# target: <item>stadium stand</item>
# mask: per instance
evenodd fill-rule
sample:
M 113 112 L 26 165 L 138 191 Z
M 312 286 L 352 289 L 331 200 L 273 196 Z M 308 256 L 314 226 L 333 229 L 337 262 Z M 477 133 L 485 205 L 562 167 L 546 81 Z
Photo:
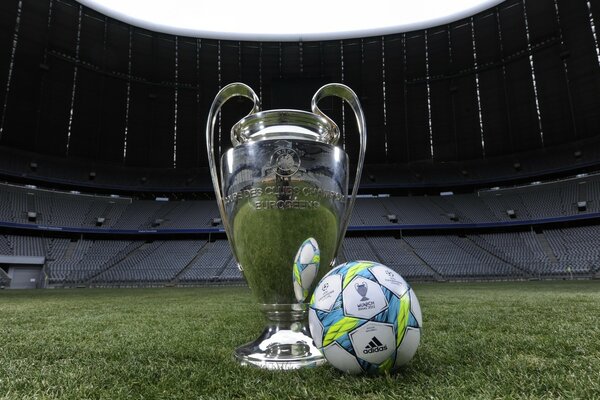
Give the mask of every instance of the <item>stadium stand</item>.
M 530 185 L 489 190 L 483 190 L 473 193 L 439 196 L 380 196 L 358 198 L 351 221 L 351 227 L 414 225 L 502 223 L 504 222 L 535 221 L 556 217 L 587 216 L 593 217 L 600 212 L 600 174 Z M 0 184 L 0 222 L 39 226 L 124 230 L 175 229 L 211 229 L 211 220 L 219 215 L 215 202 L 211 200 L 168 201 L 136 200 L 129 197 L 97 196 L 39 189 L 6 184 Z M 578 201 L 586 201 L 586 210 L 578 210 Z M 27 212 L 35 212 L 37 217 L 32 220 Z M 515 214 L 512 218 L 507 210 L 514 210 Z M 397 221 L 389 220 L 390 214 L 396 217 Z M 99 217 L 103 218 L 102 224 L 97 223 Z
M 416 236 L 412 237 L 405 237 L 406 242 L 421 259 L 442 277 L 455 279 L 476 278 L 510 277 L 517 278 L 522 275 L 522 271 L 517 270 L 505 261 L 477 246 L 469 239 L 457 236 Z
M 233 271 L 233 267 L 230 265 L 232 257 L 228 243 L 223 240 L 219 240 L 212 243 L 208 243 L 202 248 L 202 252 L 198 255 L 179 278 L 179 283 L 204 282 L 209 282 L 219 280 L 222 273 L 227 270 L 226 276 L 230 279 L 241 279 L 239 269 L 237 274 Z
M 92 282 L 113 283 L 127 284 L 132 282 L 146 284 L 161 282 L 169 282 L 176 276 L 178 272 L 186 266 L 194 256 L 197 251 L 197 243 L 188 241 L 156 241 L 152 242 L 139 244 L 123 258 L 112 265 L 107 266 L 104 271 L 91 279 Z
M 79 284 L 85 282 L 86 278 L 95 274 L 105 268 L 117 259 L 122 252 L 126 252 L 130 243 L 126 241 L 94 241 L 85 239 L 76 241 L 71 240 L 65 247 L 60 244 L 56 250 L 53 260 L 48 263 L 47 268 L 49 283 Z
M 600 250 L 595 245 L 600 235 L 600 226 L 582 226 L 539 231 L 469 234 L 403 235 L 401 239 L 385 235 L 351 236 L 346 238 L 337 261 L 360 259 L 375 260 L 391 267 L 411 281 L 436 280 L 501 279 L 529 279 L 591 277 L 600 272 Z M 162 240 L 150 241 L 63 239 L 3 234 L 0 238 L 0 255 L 45 256 L 47 260 L 44 270 L 47 286 L 112 286 L 189 285 L 225 282 L 241 282 L 242 275 L 233 258 L 226 240 L 207 241 L 203 240 Z M 545 240 L 550 248 L 543 249 Z M 6 279 L 6 274 L 0 274 L 0 279 Z
M 4 288 L 10 286 L 10 282 L 11 280 L 4 270 L 0 269 L 0 288 Z
M 600 175 L 591 174 L 548 182 L 483 190 L 472 193 L 432 196 L 361 196 L 357 201 L 350 226 L 356 233 L 346 238 L 338 260 L 368 259 L 378 261 L 393 268 L 410 280 L 518 279 L 594 277 L 600 270 L 600 251 L 596 245 L 600 232 L 600 226 L 543 227 L 533 230 L 531 224 L 563 216 L 566 221 L 588 215 L 592 223 L 599 213 Z M 0 235 L 0 255 L 46 257 L 44 269 L 47 286 L 110 286 L 189 285 L 242 281 L 242 276 L 225 240 L 168 240 L 163 237 L 152 239 L 108 237 L 104 239 L 77 237 L 28 236 L 21 233 Z M 112 232 L 158 233 L 165 229 L 169 232 L 222 232 L 222 227 L 213 227 L 210 221 L 219 215 L 214 200 L 160 201 L 42 189 L 29 185 L 0 184 L 0 224 L 9 227 L 60 230 L 65 227 L 89 233 Z M 520 231 L 488 233 L 468 230 L 489 224 L 498 227 L 523 221 Z M 464 227 L 468 232 L 430 233 L 440 227 Z M 402 229 L 427 229 L 425 234 L 402 234 Z M 7 286 L 10 279 L 4 269 L 0 276 L 0 286 Z M 365 236 L 363 231 L 393 230 L 391 234 L 377 233 Z M 587 202 L 584 211 L 577 206 L 580 201 Z M 516 215 L 510 216 L 507 210 L 513 210 Z M 37 214 L 31 221 L 30 212 Z
M 376 236 L 372 237 L 367 237 L 366 241 L 373 250 L 374 254 L 374 260 L 378 260 L 385 265 L 389 266 L 397 271 L 403 276 L 410 280 L 432 280 L 436 275 L 436 271 L 416 254 L 413 248 L 408 245 L 406 240 L 398 240 L 392 237 L 386 236 Z M 362 240 L 360 237 L 356 239 Z M 357 259 L 355 257 L 350 259 Z

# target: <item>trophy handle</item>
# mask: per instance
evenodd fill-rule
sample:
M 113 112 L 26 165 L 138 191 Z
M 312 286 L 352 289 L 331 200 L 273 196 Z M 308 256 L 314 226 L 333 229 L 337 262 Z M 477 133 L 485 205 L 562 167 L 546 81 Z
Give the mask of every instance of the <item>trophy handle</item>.
M 347 86 L 339 83 L 331 83 L 320 88 L 313 97 L 311 103 L 311 109 L 313 113 L 325 118 L 332 123 L 334 122 L 322 112 L 317 105 L 319 101 L 326 97 L 333 96 L 338 97 L 347 102 L 352 109 L 355 115 L 360 139 L 359 156 L 355 179 L 350 199 L 345 212 L 342 222 L 342 226 L 334 254 L 334 259 L 338 252 L 346 232 L 354 205 L 360 182 L 365 155 L 367 138 L 366 133 L 366 123 L 363 111 L 357 96 L 354 91 Z M 339 138 L 339 130 L 337 134 L 332 140 L 332 144 L 335 145 Z
M 232 98 L 240 96 L 250 99 L 254 104 L 252 110 L 246 115 L 250 115 L 260 111 L 260 100 L 254 91 L 247 85 L 243 83 L 236 82 L 227 85 L 218 92 L 212 104 L 208 115 L 206 129 L 206 138 L 209 166 L 215 194 L 222 221 L 231 246 L 234 257 L 239 262 L 233 243 L 233 235 L 223 202 L 222 183 L 218 176 L 214 147 L 214 129 L 217 117 L 220 110 L 225 103 Z M 232 143 L 235 145 L 239 142 L 232 132 Z

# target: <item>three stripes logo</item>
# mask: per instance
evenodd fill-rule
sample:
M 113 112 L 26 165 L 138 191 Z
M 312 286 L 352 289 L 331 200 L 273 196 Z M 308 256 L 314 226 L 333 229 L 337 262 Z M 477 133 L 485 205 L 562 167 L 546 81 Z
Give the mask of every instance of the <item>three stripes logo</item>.
M 371 340 L 363 350 L 363 354 L 369 354 L 387 350 L 387 346 L 382 343 L 374 336 Z

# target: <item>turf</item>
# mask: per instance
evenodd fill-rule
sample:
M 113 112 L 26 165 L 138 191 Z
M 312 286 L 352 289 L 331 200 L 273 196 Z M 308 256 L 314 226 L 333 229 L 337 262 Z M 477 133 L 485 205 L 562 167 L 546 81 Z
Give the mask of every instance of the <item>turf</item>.
M 260 313 L 246 288 L 149 289 L 12 291 L 0 291 L 0 399 L 226 399 L 235 398 L 270 399 L 398 399 L 421 398 L 457 399 L 466 398 L 600 398 L 600 281 L 579 282 L 455 283 L 414 285 L 423 310 L 424 328 L 421 347 L 411 363 L 395 375 L 372 378 L 345 375 L 328 366 L 307 370 L 284 372 L 265 371 L 236 365 L 230 353 L 235 346 L 255 338 L 262 326 Z

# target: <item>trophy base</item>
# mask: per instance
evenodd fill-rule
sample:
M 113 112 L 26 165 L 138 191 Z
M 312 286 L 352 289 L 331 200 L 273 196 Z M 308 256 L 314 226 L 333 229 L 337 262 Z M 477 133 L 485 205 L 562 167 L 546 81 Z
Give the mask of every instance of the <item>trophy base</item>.
M 241 364 L 265 369 L 286 370 L 315 367 L 323 364 L 327 361 L 316 347 L 311 337 L 307 323 L 307 313 L 305 304 L 269 305 L 263 304 L 262 308 L 269 320 L 266 327 L 260 336 L 254 341 L 237 348 L 234 352 L 235 359 Z

